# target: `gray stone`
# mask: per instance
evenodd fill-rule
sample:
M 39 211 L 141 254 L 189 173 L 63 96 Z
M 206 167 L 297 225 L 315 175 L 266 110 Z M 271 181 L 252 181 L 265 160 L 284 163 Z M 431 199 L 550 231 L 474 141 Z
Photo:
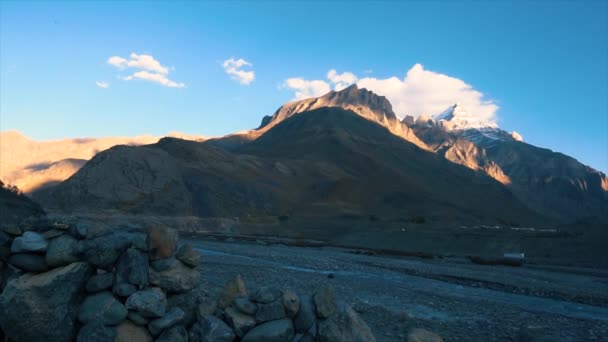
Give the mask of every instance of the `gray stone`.
M 9 235 L 4 232 L 0 230 L 0 246 L 6 246 L 10 244 L 12 240 L 12 239 Z
M 201 257 L 200 253 L 195 250 L 190 244 L 183 244 L 178 250 L 175 256 L 181 261 L 185 264 L 191 267 L 196 267 L 200 265 L 201 261 Z
M 209 298 L 200 302 L 197 308 L 196 315 L 199 319 L 207 315 L 213 315 L 217 312 L 218 308 L 217 300 L 213 298 Z
M 48 270 L 49 268 L 46 262 L 45 257 L 41 255 L 31 254 L 12 254 L 8 260 L 9 264 L 17 268 L 26 272 L 40 273 Z
M 414 328 L 408 334 L 407 338 L 407 342 L 443 342 L 442 337 L 437 334 L 424 329 Z
M 152 335 L 157 336 L 162 332 L 182 322 L 185 316 L 185 314 L 183 310 L 177 307 L 171 309 L 162 317 L 154 320 L 149 323 L 148 328 Z
M 255 315 L 257 311 L 257 305 L 245 297 L 239 297 L 234 300 L 234 306 L 240 311 L 246 314 L 251 315 Z
M 244 342 L 291 342 L 294 337 L 294 329 L 292 321 L 289 319 L 282 319 L 265 323 L 255 327 L 245 335 L 241 341 Z
M 300 300 L 298 295 L 294 291 L 290 290 L 284 290 L 282 298 L 286 314 L 290 318 L 294 318 L 297 314 L 299 310 L 300 304 Z
M 189 334 L 189 342 L 233 342 L 236 336 L 233 331 L 226 323 L 214 316 L 210 315 L 207 315 L 200 318 L 191 328 Z
M 165 315 L 167 303 L 165 294 L 161 289 L 155 288 L 152 288 L 136 292 L 127 298 L 126 307 L 130 310 L 136 311 L 145 317 L 161 317 Z
M 150 227 L 148 230 L 148 250 L 151 261 L 152 260 L 167 258 L 172 256 L 177 246 L 178 238 L 178 232 L 174 229 L 166 227 Z
M 79 242 L 79 249 L 82 253 L 83 260 L 97 267 L 107 269 L 111 269 L 118 258 L 130 245 L 129 241 L 120 237 L 117 233 L 107 235 L 87 240 L 83 240 Z
M 240 274 L 234 278 L 230 280 L 226 283 L 221 296 L 218 302 L 219 308 L 223 309 L 232 304 L 235 299 L 239 297 L 247 297 L 247 291 L 243 280 Z
M 115 280 L 115 284 L 123 284 L 125 283 L 134 285 L 136 288 L 140 289 L 147 285 L 148 283 L 149 266 L 147 254 L 135 248 L 131 247 L 122 254 L 118 260 L 115 272 L 116 275 Z
M 10 256 L 10 247 L 8 246 L 0 246 L 0 260 L 7 261 Z
M 281 290 L 273 287 L 265 286 L 260 288 L 255 292 L 251 295 L 251 300 L 258 303 L 267 304 L 273 302 L 277 299 L 282 295 Z
M 297 333 L 306 334 L 309 330 L 314 324 L 316 320 L 316 312 L 314 302 L 311 296 L 307 295 L 302 295 L 300 302 L 300 308 L 297 314 L 294 319 L 294 326 Z
M 208 310 L 214 310 L 208 313 L 213 314 L 217 305 L 212 305 L 217 302 L 217 295 L 208 292 L 206 285 L 200 284 L 193 288 L 192 290 L 180 293 L 176 293 L 168 295 L 167 300 L 167 308 L 180 307 L 185 312 L 184 325 L 189 326 L 193 324 L 197 319 L 197 315 L 199 310 L 199 306 L 214 306 Z
M 77 222 L 73 225 L 71 225 L 69 230 L 71 235 L 75 236 L 79 239 L 86 239 L 88 235 L 90 230 L 92 230 L 89 223 L 83 222 Z
M 157 338 L 155 342 L 188 342 L 188 332 L 183 325 L 177 325 L 165 331 Z
M 169 258 L 161 259 L 150 261 L 150 265 L 152 269 L 158 272 L 160 272 L 173 268 L 177 266 L 177 260 L 174 256 Z
M 256 321 L 254 317 L 244 314 L 232 307 L 229 307 L 225 309 L 224 313 L 226 320 L 232 328 L 237 336 L 242 337 L 251 329 L 256 325 Z
M 134 285 L 126 283 L 115 283 L 112 289 L 115 294 L 120 297 L 128 297 L 136 292 L 137 292 L 137 288 Z
M 11 246 L 11 252 L 14 253 L 35 252 L 39 252 L 41 253 L 46 251 L 48 246 L 48 242 L 43 236 L 35 232 L 27 231 L 22 236 L 15 238 Z
M 255 318 L 258 323 L 263 322 L 282 319 L 286 317 L 286 313 L 284 307 L 283 302 L 280 298 L 269 304 L 258 304 L 258 308 L 256 313 Z
M 77 338 L 77 342 L 114 342 L 116 335 L 116 327 L 109 327 L 97 322 L 93 322 L 87 324 L 82 327 L 78 333 Z
M 143 316 L 139 313 L 135 311 L 129 311 L 127 318 L 135 324 L 140 326 L 147 325 L 149 321 L 148 320 L 148 319 Z
M 86 288 L 87 291 L 92 293 L 97 292 L 111 288 L 113 283 L 113 277 L 114 277 L 113 273 L 105 273 L 101 274 L 95 274 L 87 281 Z
M 75 335 L 75 322 L 81 297 L 82 289 L 92 269 L 85 263 L 75 263 L 40 274 L 25 274 L 9 282 L 0 296 L 0 325 L 8 338 L 15 341 L 71 341 Z
M 19 226 L 11 224 L 4 224 L 6 225 L 2 225 L 2 230 L 6 233 L 13 236 L 19 236 L 23 234 L 23 231 Z
M 57 229 L 52 229 L 43 233 L 43 237 L 48 240 L 51 239 L 52 239 L 65 234 L 65 231 L 64 231 Z
M 92 322 L 99 322 L 105 325 L 116 325 L 124 320 L 127 316 L 128 312 L 124 305 L 113 296 L 111 292 L 106 291 L 94 294 L 93 294 L 85 298 L 79 309 L 78 320 L 84 324 Z
M 325 320 L 320 320 L 318 324 L 318 331 L 317 340 L 321 342 L 345 342 L 349 341 L 356 342 L 373 342 L 375 339 L 370 329 L 367 325 L 350 306 L 342 306 L 335 313 Z
M 333 286 L 326 284 L 317 291 L 313 297 L 316 309 L 317 316 L 320 318 L 326 318 L 332 315 L 337 309 L 337 302 L 335 292 Z
M 53 239 L 49 242 L 47 251 L 46 256 L 46 261 L 49 266 L 54 267 L 65 265 L 78 261 L 78 241 L 72 237 L 68 235 L 62 235 L 58 237 Z
M 176 267 L 160 272 L 150 269 L 149 278 L 150 283 L 160 287 L 164 289 L 168 292 L 184 292 L 193 289 L 198 283 L 200 279 L 200 270 L 191 268 L 186 266 L 180 261 L 178 259 Z
M 129 233 L 125 233 L 126 237 L 131 243 L 132 246 L 142 251 L 148 252 L 148 249 L 147 234 L 146 234 L 142 232 L 127 232 Z
M 114 342 L 151 342 L 153 341 L 152 337 L 146 328 L 138 326 L 129 321 L 125 321 L 116 327 L 116 336 Z

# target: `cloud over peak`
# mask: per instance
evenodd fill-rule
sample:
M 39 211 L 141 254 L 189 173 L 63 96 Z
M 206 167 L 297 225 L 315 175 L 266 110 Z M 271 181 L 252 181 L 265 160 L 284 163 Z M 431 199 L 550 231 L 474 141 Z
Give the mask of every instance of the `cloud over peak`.
M 131 53 L 128 59 L 118 56 L 113 56 L 107 59 L 107 63 L 121 70 L 128 68 L 141 69 L 128 76 L 120 78 L 127 81 L 138 79 L 160 84 L 167 87 L 178 88 L 186 87 L 184 83 L 179 83 L 169 79 L 168 76 L 170 72 L 169 68 L 163 65 L 151 55 Z
M 247 71 L 243 70 L 243 67 L 252 67 L 253 65 L 249 62 L 241 58 L 237 59 L 233 58 L 229 58 L 222 63 L 222 65 L 226 73 L 234 80 L 238 82 L 243 85 L 249 85 L 254 81 L 255 77 L 255 73 L 253 70 Z

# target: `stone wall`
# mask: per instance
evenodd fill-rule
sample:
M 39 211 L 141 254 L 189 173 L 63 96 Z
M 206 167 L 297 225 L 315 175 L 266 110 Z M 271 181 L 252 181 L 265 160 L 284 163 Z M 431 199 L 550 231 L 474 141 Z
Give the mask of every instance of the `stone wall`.
M 162 227 L 149 227 L 146 232 L 117 230 L 96 237 L 86 225 L 50 223 L 42 220 L 24 227 L 6 226 L 0 232 L 0 340 L 17 341 L 245 341 L 375 341 L 369 328 L 350 307 L 338 304 L 333 288 L 329 285 L 321 286 L 313 295 L 300 295 L 290 290 L 282 290 L 270 286 L 249 291 L 238 274 L 220 291 L 211 291 L 200 286 L 201 256 L 190 244 L 179 244 L 177 231 Z

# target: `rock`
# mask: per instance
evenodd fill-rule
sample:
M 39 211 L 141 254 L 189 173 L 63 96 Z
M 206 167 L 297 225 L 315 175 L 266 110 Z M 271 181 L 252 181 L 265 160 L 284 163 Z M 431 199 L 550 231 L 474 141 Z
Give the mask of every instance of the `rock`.
M 239 297 L 234 300 L 234 305 L 237 309 L 243 313 L 250 315 L 255 315 L 257 311 L 257 305 L 249 300 L 248 298 L 244 297 Z
M 140 232 L 129 232 L 124 234 L 126 237 L 131 243 L 132 247 L 136 248 L 147 253 L 148 249 L 147 234 Z
M 171 257 L 176 249 L 178 240 L 178 234 L 176 230 L 165 227 L 152 227 L 148 229 L 148 250 L 151 260 L 156 260 Z
M 243 297 L 247 296 L 247 290 L 240 274 L 234 278 L 228 281 L 225 286 L 221 297 L 218 302 L 219 308 L 223 309 L 230 305 L 235 299 L 239 297 Z
M 255 318 L 258 323 L 263 322 L 282 319 L 286 317 L 285 309 L 284 308 L 283 302 L 280 298 L 269 304 L 258 304 L 258 308 L 256 313 Z
M 139 313 L 135 311 L 129 311 L 127 318 L 132 322 L 137 325 L 143 326 L 148 324 L 148 319 L 143 316 Z
M 122 297 L 128 297 L 133 294 L 137 291 L 137 289 L 134 285 L 126 283 L 114 283 L 113 287 L 113 291 L 117 296 Z
M 195 250 L 190 244 L 183 244 L 178 250 L 175 257 L 187 265 L 191 267 L 195 267 L 199 266 L 201 261 L 201 257 L 200 253 Z
M 49 240 L 65 234 L 65 231 L 64 231 L 57 229 L 52 229 L 47 231 L 42 234 L 45 239 Z
M 32 254 L 12 254 L 8 260 L 9 264 L 17 268 L 26 272 L 30 272 L 37 273 L 43 272 L 49 269 L 44 256 L 40 255 Z
M 279 289 L 273 287 L 265 286 L 260 288 L 251 296 L 251 300 L 258 303 L 267 304 L 273 302 L 280 297 L 282 293 Z
M 185 316 L 185 314 L 183 310 L 177 307 L 171 309 L 162 317 L 157 319 L 150 322 L 148 326 L 149 331 L 155 336 L 159 335 L 162 332 L 182 322 Z
M 202 317 L 215 314 L 218 309 L 218 301 L 212 298 L 208 298 L 210 299 L 204 300 L 198 305 L 196 313 L 196 317 L 200 319 Z
M 0 246 L 0 260 L 7 261 L 10 256 L 10 247 L 8 246 Z
M 107 325 L 116 325 L 123 321 L 127 316 L 128 312 L 124 305 L 113 296 L 111 292 L 105 291 L 99 293 L 93 294 L 85 298 L 80 307 L 78 315 L 78 320 L 84 324 L 94 322 L 98 322 Z
M 176 267 L 178 261 L 175 257 L 172 257 L 168 258 L 155 260 L 150 262 L 150 265 L 154 271 L 160 272 Z
M 11 246 L 11 253 L 37 252 L 44 252 L 47 250 L 48 244 L 47 240 L 43 236 L 35 232 L 27 231 L 22 236 L 15 238 Z
M 97 292 L 108 289 L 112 286 L 114 277 L 113 273 L 104 273 L 102 274 L 95 274 L 87 281 L 86 286 L 86 291 L 92 293 Z
M 75 224 L 70 226 L 69 230 L 70 234 L 79 239 L 86 239 L 90 230 L 92 230 L 89 223 L 83 222 L 76 222 Z
M 10 340 L 19 341 L 71 341 L 75 335 L 76 331 L 74 326 L 83 287 L 91 271 L 90 267 L 85 263 L 74 263 L 67 266 L 56 268 L 48 272 L 40 274 L 25 274 L 9 282 L 0 296 L 0 326 Z
M 138 326 L 128 321 L 125 321 L 116 327 L 116 336 L 114 342 L 152 342 L 153 340 L 150 334 L 146 328 Z
M 49 266 L 52 267 L 62 266 L 78 261 L 78 241 L 72 237 L 68 235 L 62 235 L 58 237 L 53 239 L 49 242 L 47 251 L 46 256 L 46 261 Z
M 305 295 L 301 297 L 300 304 L 300 308 L 297 314 L 294 318 L 294 326 L 297 333 L 306 334 L 309 330 L 314 324 L 316 320 L 316 312 L 314 302 L 311 296 Z
M 224 314 L 228 323 L 233 329 L 236 335 L 240 337 L 244 336 L 246 333 L 256 325 L 256 321 L 254 317 L 244 314 L 240 312 L 236 309 L 232 307 L 225 308 Z
M 180 307 L 185 313 L 185 317 L 183 322 L 185 326 L 190 326 L 197 320 L 199 307 L 209 306 L 207 310 L 213 310 L 208 313 L 205 310 L 205 314 L 213 314 L 217 306 L 216 301 L 217 295 L 209 293 L 206 285 L 199 284 L 198 286 L 189 291 L 180 293 L 170 294 L 167 298 L 167 308 Z
M 135 248 L 132 247 L 128 249 L 121 255 L 116 264 L 116 268 L 115 272 L 116 276 L 115 281 L 115 285 L 122 284 L 131 284 L 140 289 L 148 284 L 149 266 L 147 254 Z
M 155 342 L 188 342 L 188 332 L 183 325 L 177 325 L 165 331 L 157 338 Z
M 335 292 L 333 286 L 326 284 L 319 289 L 315 294 L 313 298 L 315 304 L 317 316 L 320 318 L 326 318 L 330 316 L 335 312 L 337 308 L 337 304 Z
M 200 271 L 186 266 L 178 259 L 176 267 L 161 272 L 157 272 L 151 269 L 149 272 L 149 279 L 150 283 L 160 287 L 170 292 L 184 292 L 193 289 L 198 284 L 200 277 Z
M 127 298 L 126 305 L 127 309 L 136 311 L 144 317 L 161 317 L 165 315 L 167 303 L 165 294 L 160 288 L 150 288 L 145 290 L 136 292 Z
M 285 290 L 282 297 L 283 303 L 285 310 L 286 315 L 290 318 L 294 318 L 297 314 L 299 310 L 300 306 L 300 300 L 298 295 L 294 291 L 290 290 Z
M 105 326 L 100 323 L 93 322 L 85 325 L 81 328 L 77 336 L 77 342 L 114 342 L 117 333 L 116 331 L 116 327 L 111 327 Z
M 0 246 L 6 246 L 11 244 L 12 238 L 7 234 L 3 231 L 0 230 Z
M 21 228 L 19 226 L 10 224 L 6 224 L 2 226 L 2 230 L 7 234 L 14 236 L 19 236 L 23 234 L 23 232 Z
M 320 320 L 318 324 L 318 331 L 317 340 L 321 342 L 346 342 L 350 341 L 355 342 L 369 342 L 376 341 L 370 329 L 367 325 L 350 306 L 343 306 L 328 318 L 324 320 Z
M 230 327 L 225 323 L 216 317 L 211 315 L 207 315 L 200 318 L 191 328 L 189 334 L 189 342 L 233 342 L 236 336 Z
M 244 342 L 291 342 L 294 337 L 294 329 L 292 321 L 289 319 L 282 319 L 265 323 L 255 327 L 245 335 L 241 341 Z
M 82 259 L 99 268 L 107 269 L 111 269 L 118 258 L 130 245 L 129 241 L 120 237 L 117 233 L 107 235 L 87 240 L 83 240 L 79 242 L 79 250 L 83 253 Z
M 416 328 L 411 330 L 408 334 L 407 338 L 407 342 L 443 342 L 443 339 L 439 335 L 424 329 Z

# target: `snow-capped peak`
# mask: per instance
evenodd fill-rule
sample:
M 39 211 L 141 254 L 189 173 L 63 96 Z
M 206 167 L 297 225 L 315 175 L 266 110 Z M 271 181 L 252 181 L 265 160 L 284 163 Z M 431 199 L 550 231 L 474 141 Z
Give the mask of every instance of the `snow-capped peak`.
M 451 106 L 441 113 L 434 116 L 434 119 L 438 125 L 442 127 L 446 130 L 463 130 L 470 129 L 493 128 L 498 128 L 497 123 L 482 120 L 478 117 L 470 113 L 461 105 L 457 103 Z

